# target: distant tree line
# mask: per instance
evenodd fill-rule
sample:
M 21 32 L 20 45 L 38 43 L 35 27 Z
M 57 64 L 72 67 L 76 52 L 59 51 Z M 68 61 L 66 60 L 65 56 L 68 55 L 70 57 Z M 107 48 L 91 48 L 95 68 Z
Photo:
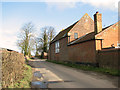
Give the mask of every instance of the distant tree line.
M 39 56 L 39 53 L 41 53 L 41 58 L 43 57 L 44 53 L 44 52 L 48 53 L 49 47 L 50 42 L 51 42 L 55 35 L 55 31 L 54 27 L 50 26 L 46 26 L 42 28 L 39 30 L 40 32 L 38 36 L 37 37 L 35 31 L 36 31 L 35 27 L 32 22 L 30 22 L 25 24 L 24 24 L 21 29 L 19 35 L 18 33 L 18 38 L 17 45 L 21 51 L 21 53 L 23 53 L 26 57 L 26 55 L 30 57 L 31 57 L 31 52 L 35 52 L 35 56 Z

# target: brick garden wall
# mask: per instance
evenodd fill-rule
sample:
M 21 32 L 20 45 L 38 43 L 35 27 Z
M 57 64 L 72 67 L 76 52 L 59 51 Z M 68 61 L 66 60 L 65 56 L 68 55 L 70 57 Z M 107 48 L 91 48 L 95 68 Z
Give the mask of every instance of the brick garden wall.
M 118 62 L 119 64 L 118 60 L 119 60 L 118 56 L 120 56 L 120 48 L 118 49 L 110 49 L 106 50 L 108 49 L 101 50 L 96 53 L 98 53 L 97 56 L 97 62 L 98 62 L 100 67 L 107 68 L 111 68 L 118 69 Z M 120 67 L 120 66 L 119 65 L 119 67 Z
M 66 45 L 67 41 L 67 38 L 64 38 L 60 40 L 60 45 L 61 43 L 60 51 L 61 49 L 60 53 L 56 54 L 55 55 L 54 47 L 54 43 L 51 45 L 53 45 L 51 49 L 52 49 L 51 51 L 51 55 L 52 55 L 50 59 L 49 57 L 49 60 L 68 61 L 75 62 L 90 63 L 94 63 L 92 64 L 99 63 L 99 66 L 102 67 L 107 68 L 111 68 L 118 69 L 118 56 L 120 56 L 120 49 L 116 48 L 110 49 L 104 49 L 96 51 L 95 46 L 95 42 L 96 44 L 95 40 L 93 40 L 77 44 L 69 46 Z M 62 49 L 61 46 L 62 47 L 63 47 Z
M 77 62 L 92 63 L 96 63 L 96 56 L 95 45 L 95 41 L 93 40 L 85 42 L 82 43 L 69 46 L 68 45 L 68 50 L 69 60 L 74 61 L 72 62 Z

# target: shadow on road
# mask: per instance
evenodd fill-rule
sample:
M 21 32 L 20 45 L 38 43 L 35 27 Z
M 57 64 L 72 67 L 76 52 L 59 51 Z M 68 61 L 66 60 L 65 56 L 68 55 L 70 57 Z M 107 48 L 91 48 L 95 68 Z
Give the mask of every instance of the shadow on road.
M 28 63 L 27 64 L 31 66 L 33 68 L 45 68 L 39 64 L 41 63 L 39 62 L 45 62 L 43 61 L 42 61 L 38 60 L 40 61 L 35 60 L 33 61 L 28 61 Z

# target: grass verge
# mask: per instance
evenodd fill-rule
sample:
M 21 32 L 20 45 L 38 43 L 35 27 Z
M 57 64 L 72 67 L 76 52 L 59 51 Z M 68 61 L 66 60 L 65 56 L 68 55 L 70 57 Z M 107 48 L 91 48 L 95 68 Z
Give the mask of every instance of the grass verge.
M 34 59 L 29 58 L 26 60 L 30 61 Z
M 48 60 L 46 61 L 50 62 L 63 65 L 68 66 L 74 68 L 75 68 L 87 71 L 93 71 L 102 73 L 111 75 L 116 76 L 120 76 L 120 71 L 113 69 L 107 68 L 103 68 L 91 66 L 82 65 L 73 63 L 69 63 L 58 61 L 52 60 Z
M 15 83 L 11 86 L 7 87 L 10 88 L 30 88 L 30 83 L 32 79 L 32 68 L 28 65 L 24 65 L 26 69 L 25 69 L 23 74 L 24 76 L 24 78 L 20 80 L 16 83 Z

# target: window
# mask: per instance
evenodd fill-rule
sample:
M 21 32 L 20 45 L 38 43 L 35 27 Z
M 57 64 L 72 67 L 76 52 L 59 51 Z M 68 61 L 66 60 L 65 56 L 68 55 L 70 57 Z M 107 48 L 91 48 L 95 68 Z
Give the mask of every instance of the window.
M 78 37 L 78 33 L 74 33 L 74 39 L 77 39 Z
M 56 42 L 55 43 L 55 53 L 59 53 L 59 41 L 58 41 Z
M 120 48 L 120 43 L 117 43 L 117 47 Z
M 86 19 L 85 22 L 88 22 L 88 19 Z

